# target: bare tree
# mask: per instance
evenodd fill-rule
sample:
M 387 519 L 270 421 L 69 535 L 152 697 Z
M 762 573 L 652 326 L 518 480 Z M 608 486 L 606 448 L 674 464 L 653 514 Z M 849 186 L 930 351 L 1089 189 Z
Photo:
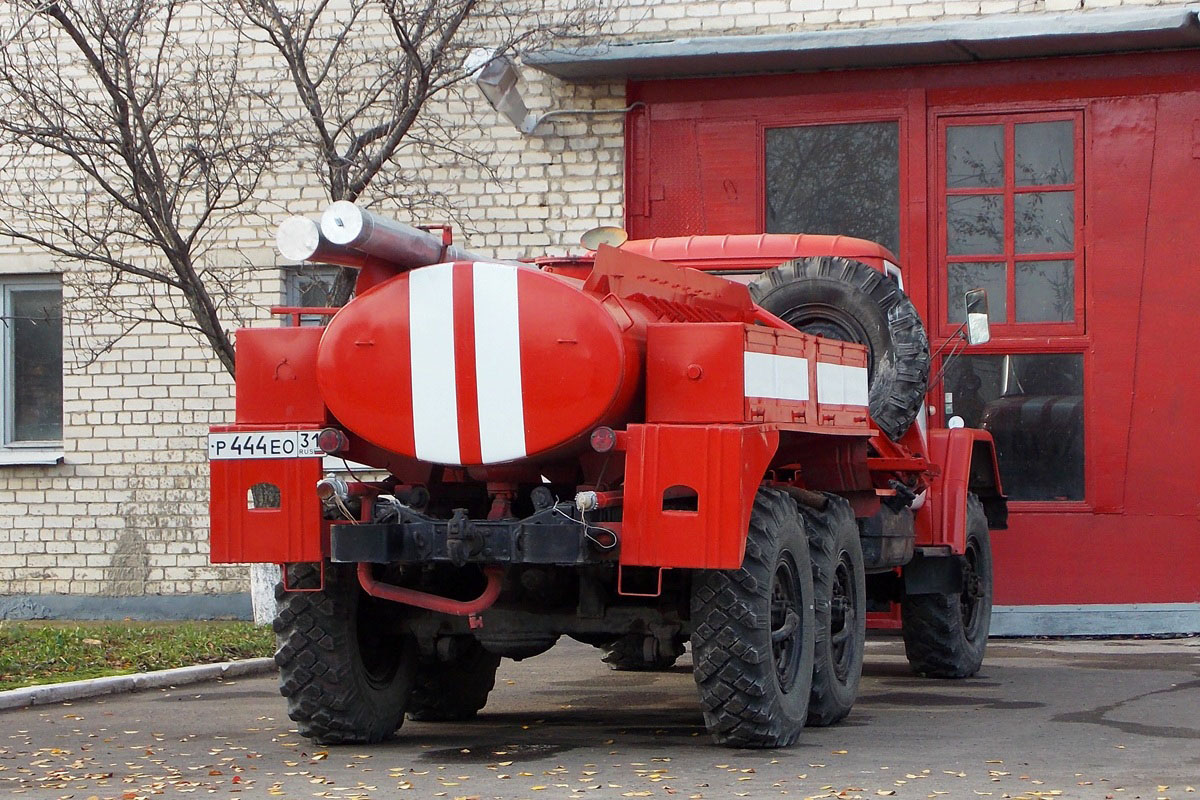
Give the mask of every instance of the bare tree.
M 72 273 L 79 292 L 95 311 L 121 323 L 123 333 L 146 320 L 160 320 L 190 330 L 208 344 L 225 368 L 232 373 L 235 353 L 222 318 L 237 317 L 240 298 L 228 264 L 215 263 L 211 251 L 219 230 L 239 214 L 276 158 L 282 123 L 263 116 L 264 96 L 241 80 L 239 67 L 247 41 L 195 24 L 195 6 L 183 0 L 18 0 L 9 3 L 9 29 L 0 59 L 0 148 L 7 185 L 0 195 L 0 233 L 33 244 L 86 268 Z
M 487 150 L 473 142 L 468 126 L 448 124 L 441 114 L 429 113 L 428 102 L 441 94 L 451 101 L 470 72 L 464 62 L 469 51 L 482 47 L 502 55 L 569 38 L 578 42 L 602 28 L 608 18 L 599 3 L 583 0 L 549 3 L 530 0 L 304 0 L 226 0 L 227 20 L 264 39 L 279 53 L 282 70 L 298 96 L 301 158 L 321 179 L 330 200 L 371 201 L 386 199 L 420 215 L 436 209 L 452 212 L 446 200 L 411 164 L 472 164 L 491 174 Z M 331 304 L 340 305 L 349 298 L 356 272 L 342 269 L 331 292 Z
M 240 321 L 249 300 L 243 286 L 251 266 L 225 246 L 224 228 L 266 208 L 256 195 L 264 176 L 283 165 L 319 175 L 330 200 L 389 201 L 423 218 L 436 209 L 452 214 L 452 205 L 414 165 L 473 167 L 490 174 L 489 148 L 479 146 L 478 131 L 429 108 L 432 99 L 445 94 L 449 108 L 468 75 L 464 57 L 478 46 L 505 54 L 568 38 L 578 41 L 607 24 L 599 0 L 566 0 L 549 7 L 539 0 L 10 0 L 0 35 L 0 171 L 0 234 L 28 242 L 82 267 L 67 274 L 76 292 L 71 314 L 89 314 L 77 330 L 105 330 L 103 335 L 75 346 L 96 356 L 143 321 L 161 321 L 187 329 L 208 344 L 227 371 L 233 371 L 234 351 L 225 323 Z M 335 305 L 346 301 L 353 287 L 354 271 L 340 272 L 332 295 Z M 276 54 L 275 75 L 263 74 L 258 59 L 264 52 Z M 118 325 L 95 329 L 90 323 L 101 319 Z

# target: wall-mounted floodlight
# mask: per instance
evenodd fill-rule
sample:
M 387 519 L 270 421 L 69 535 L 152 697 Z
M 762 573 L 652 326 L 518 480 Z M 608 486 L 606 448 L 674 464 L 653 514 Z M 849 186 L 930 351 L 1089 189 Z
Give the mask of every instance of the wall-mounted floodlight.
M 518 88 L 519 72 L 513 60 L 507 55 L 484 48 L 477 48 L 470 52 L 464 62 L 464 68 L 473 75 L 474 81 L 493 108 L 507 119 L 523 134 L 530 135 L 546 120 L 560 116 L 579 116 L 609 114 L 623 114 L 645 104 L 636 102 L 622 109 L 572 109 L 556 110 L 537 115 L 530 112 L 523 99 Z
M 467 70 L 474 72 L 474 81 L 493 108 L 504 116 L 522 133 L 531 133 L 535 124 L 534 115 L 530 113 L 522 98 L 518 87 L 519 73 L 513 61 L 506 55 L 494 53 L 484 48 L 478 48 L 470 52 L 464 65 Z

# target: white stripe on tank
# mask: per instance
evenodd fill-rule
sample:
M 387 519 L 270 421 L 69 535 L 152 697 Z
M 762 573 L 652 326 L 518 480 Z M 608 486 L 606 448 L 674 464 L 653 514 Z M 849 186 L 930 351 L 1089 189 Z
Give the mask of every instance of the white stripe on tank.
M 410 354 L 415 457 L 423 461 L 446 464 L 462 463 L 459 444 L 454 343 L 453 264 L 448 263 L 416 269 L 408 273 L 409 289 Z
M 526 445 L 521 370 L 518 283 L 518 266 L 477 262 L 473 266 L 475 350 L 475 363 L 480 433 L 481 461 L 486 464 L 502 462 L 522 458 L 526 455 Z

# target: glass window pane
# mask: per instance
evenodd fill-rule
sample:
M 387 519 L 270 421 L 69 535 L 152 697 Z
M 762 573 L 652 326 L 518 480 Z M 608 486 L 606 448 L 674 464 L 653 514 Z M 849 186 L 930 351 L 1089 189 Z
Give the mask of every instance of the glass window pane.
M 948 188 L 965 188 L 998 187 L 1003 185 L 1004 159 L 1003 125 L 983 125 L 979 126 L 954 126 L 947 128 L 946 135 L 946 184 Z
M 294 307 L 327 307 L 330 302 L 330 296 L 339 268 L 314 265 L 307 265 L 299 267 L 284 267 L 285 289 L 285 304 Z M 301 325 L 322 325 L 328 323 L 329 317 L 321 315 L 303 315 L 300 319 Z
M 1074 263 L 1071 259 L 1050 261 L 1018 262 L 1015 266 L 1015 314 L 1017 322 L 1069 322 L 1075 319 L 1075 296 Z
M 62 439 L 62 309 L 61 288 L 14 289 L 10 296 L 11 373 L 13 405 L 12 414 L 12 441 L 56 441 Z
M 1017 185 L 1032 185 L 1065 184 L 1074 182 L 1074 121 L 1063 121 L 1016 124 L 1015 129 L 1015 180 Z
M 874 122 L 770 129 L 766 133 L 766 231 L 774 233 L 808 233 L 849 235 L 877 242 L 895 252 L 899 251 L 899 128 L 897 122 Z
M 1004 221 L 1003 198 L 1000 194 L 990 195 L 956 196 L 947 197 L 947 252 L 951 255 L 986 254 L 1004 254 Z
M 945 371 L 946 413 L 962 416 L 967 425 L 991 431 L 996 446 L 1003 487 L 1011 500 L 1083 500 L 1084 492 L 1083 357 L 1078 354 L 1029 354 L 1019 355 L 964 356 L 954 360 Z
M 970 290 L 980 288 L 987 290 L 988 300 L 988 315 L 990 323 L 999 324 L 1007 321 L 1006 297 L 1007 292 L 1006 265 L 1002 262 L 987 262 L 985 263 L 953 263 L 948 265 L 948 295 L 947 299 L 948 317 L 947 321 L 952 324 L 962 324 L 965 320 L 964 294 Z
M 1074 234 L 1075 224 L 1073 191 L 1023 193 L 1015 195 L 1015 251 L 1020 254 L 1050 252 L 1065 252 L 1074 250 Z
M 302 278 L 299 290 L 299 305 L 306 307 L 324 307 L 328 305 L 329 295 L 332 285 L 321 280 L 308 277 L 307 281 Z

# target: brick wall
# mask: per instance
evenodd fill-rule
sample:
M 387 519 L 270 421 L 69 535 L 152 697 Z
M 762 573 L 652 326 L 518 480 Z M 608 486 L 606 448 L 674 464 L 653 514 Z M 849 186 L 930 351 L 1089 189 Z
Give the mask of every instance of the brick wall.
M 937 2 L 922 0 L 715 0 L 661 3 L 650 0 L 634 0 L 620 3 L 619 19 L 631 27 L 624 34 L 636 38 L 659 38 L 684 34 L 764 33 L 798 29 L 818 29 L 911 21 L 924 21 L 1021 12 L 1057 12 L 1133 6 L 1187 5 L 1183 2 L 1155 0 L 944 0 Z
M 207 468 L 202 445 L 208 426 L 232 418 L 232 381 L 202 343 L 164 323 L 143 324 L 93 360 L 84 343 L 109 338 L 121 330 L 115 321 L 96 323 L 74 291 L 70 265 L 12 242 L 0 241 L 0 275 L 67 271 L 65 286 L 64 463 L 52 467 L 0 466 L 0 595 L 80 594 L 98 596 L 244 592 L 247 587 L 246 569 L 207 565 Z M 623 127 L 620 116 L 557 120 L 531 138 L 503 123 L 471 89 L 463 99 L 443 102 L 437 112 L 490 152 L 497 181 L 476 166 L 429 166 L 410 161 L 402 167 L 422 170 L 431 187 L 448 197 L 463 229 L 458 240 L 474 250 L 508 258 L 576 248 L 579 235 L 595 225 L 622 223 Z M 719 0 L 685 2 L 637 1 L 618 4 L 612 35 L 638 39 L 679 35 L 768 32 L 994 14 L 1098 8 L 1123 4 L 1118 0 Z M 314 177 L 296 169 L 272 176 L 263 188 L 261 204 L 215 249 L 215 263 L 246 264 L 244 317 L 268 325 L 266 307 L 281 300 L 280 264 L 269 244 L 283 213 L 319 214 L 326 196 Z M 526 69 L 524 92 L 533 110 L 623 107 L 623 85 L 570 86 Z M 10 176 L 0 175 L 0 193 L 19 190 Z

